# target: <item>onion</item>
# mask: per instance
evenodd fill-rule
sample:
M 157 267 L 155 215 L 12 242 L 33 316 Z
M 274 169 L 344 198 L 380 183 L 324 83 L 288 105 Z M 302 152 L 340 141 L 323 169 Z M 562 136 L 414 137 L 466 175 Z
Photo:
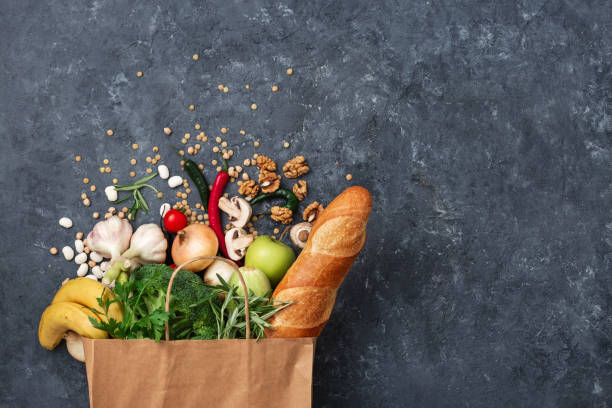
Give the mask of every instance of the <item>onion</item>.
M 176 265 L 181 265 L 181 264 L 199 256 L 215 256 L 218 250 L 218 240 L 213 230 L 209 227 L 203 224 L 191 224 L 178 232 L 174 240 L 171 251 L 173 260 Z M 182 269 L 194 272 L 202 270 L 212 263 L 213 259 L 209 260 L 201 260 L 190 264 Z

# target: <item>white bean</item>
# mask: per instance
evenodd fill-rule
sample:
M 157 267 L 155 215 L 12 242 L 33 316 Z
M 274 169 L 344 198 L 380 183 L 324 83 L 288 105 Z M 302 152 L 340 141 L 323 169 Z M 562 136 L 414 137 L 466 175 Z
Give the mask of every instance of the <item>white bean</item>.
M 170 188 L 174 188 L 177 187 L 183 183 L 183 180 L 181 176 L 173 176 L 168 179 L 168 184 Z
M 59 225 L 67 229 L 72 227 L 73 223 L 71 219 L 66 217 L 62 217 L 59 221 Z
M 107 186 L 104 190 L 106 196 L 108 200 L 109 201 L 113 202 L 117 200 L 118 196 L 118 194 L 113 185 L 109 185 L 111 186 Z
M 87 274 L 88 270 L 88 265 L 85 263 L 84 263 L 80 265 L 77 271 L 77 276 L 82 277 L 83 277 Z
M 165 179 L 164 180 L 169 178 L 169 170 L 167 166 L 162 164 L 158 166 L 158 173 L 161 179 Z
M 100 263 L 100 266 L 101 270 L 105 272 L 106 271 L 110 268 L 110 262 L 105 261 L 105 262 Z
M 74 257 L 74 259 L 75 263 L 80 264 L 78 265 L 85 263 L 87 260 L 87 254 L 85 253 L 81 253 Z
M 94 275 L 91 274 L 87 275 L 84 277 L 92 279 L 93 280 L 98 281 L 98 278 Z
M 66 246 L 62 248 L 62 253 L 66 260 L 70 261 L 71 260 L 74 258 L 74 252 L 72 248 L 68 246 Z
M 164 203 L 160 206 L 160 210 L 159 210 L 161 218 L 162 217 L 164 217 L 167 212 L 171 209 L 171 205 L 168 203 Z
M 92 269 L 92 274 L 96 276 L 97 279 L 101 279 L 103 277 L 104 273 L 99 266 L 94 266 Z
M 82 240 L 75 240 L 74 245 L 75 249 L 77 253 L 82 253 L 84 250 L 84 244 Z
M 102 255 L 96 252 L 91 252 L 89 256 L 90 260 L 91 260 L 97 263 L 101 262 L 103 259 Z

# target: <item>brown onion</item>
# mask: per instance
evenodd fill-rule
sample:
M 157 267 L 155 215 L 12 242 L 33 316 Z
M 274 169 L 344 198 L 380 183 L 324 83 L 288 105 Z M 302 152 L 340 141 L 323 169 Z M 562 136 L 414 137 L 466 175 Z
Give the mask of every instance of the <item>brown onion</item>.
M 176 237 L 172 245 L 171 253 L 174 262 L 177 266 L 198 256 L 213 256 L 217 254 L 218 248 L 218 240 L 213 230 L 204 224 L 191 224 L 178 232 Z M 197 272 L 202 270 L 211 264 L 214 260 L 201 260 L 190 264 L 183 268 L 188 271 Z

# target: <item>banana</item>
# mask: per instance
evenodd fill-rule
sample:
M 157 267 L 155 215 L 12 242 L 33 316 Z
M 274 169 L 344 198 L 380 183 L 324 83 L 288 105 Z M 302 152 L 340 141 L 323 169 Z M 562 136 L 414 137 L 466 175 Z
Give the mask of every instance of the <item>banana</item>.
M 101 313 L 98 317 L 102 320 L 106 320 L 102 309 L 96 300 L 104 294 L 103 299 L 114 299 L 114 293 L 99 282 L 85 277 L 70 280 L 60 288 L 53 299 L 52 304 L 60 302 L 72 302 L 97 310 Z M 109 318 L 113 318 L 118 322 L 122 320 L 123 316 L 122 308 L 118 301 L 109 306 Z
M 107 332 L 94 328 L 89 320 L 89 316 L 96 318 L 96 314 L 81 305 L 70 302 L 56 302 L 46 308 L 41 317 L 39 328 L 39 341 L 42 346 L 49 350 L 53 350 L 61 341 L 64 335 L 67 331 L 71 330 L 87 338 L 100 339 L 108 338 Z

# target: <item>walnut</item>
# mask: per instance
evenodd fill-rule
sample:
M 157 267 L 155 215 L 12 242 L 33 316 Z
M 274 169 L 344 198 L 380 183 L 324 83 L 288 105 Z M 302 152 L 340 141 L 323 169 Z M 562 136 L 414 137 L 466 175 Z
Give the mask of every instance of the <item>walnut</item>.
M 298 183 L 293 185 L 293 192 L 300 201 L 304 200 L 307 194 L 307 182 L 299 179 Z
M 275 206 L 271 208 L 271 218 L 275 221 L 280 222 L 284 224 L 289 224 L 293 222 L 292 216 L 293 214 L 291 210 L 285 207 Z
M 239 191 L 238 189 L 239 194 L 249 197 L 246 199 L 249 200 L 255 198 L 259 192 L 259 187 L 255 182 L 254 180 L 250 180 L 243 182 L 240 186 Z
M 283 166 L 283 170 L 285 177 L 290 178 L 296 178 L 301 176 L 309 172 L 310 168 L 306 164 L 304 156 L 297 156 L 290 160 Z
M 273 160 L 266 156 L 262 155 L 258 156 L 256 160 L 257 166 L 263 174 L 264 173 L 271 172 L 275 172 L 277 168 L 276 164 Z
M 316 219 L 320 217 L 320 216 L 324 210 L 324 206 L 316 201 L 307 206 L 303 213 L 303 220 L 309 222 L 313 223 Z
M 259 174 L 259 183 L 261 187 L 261 191 L 264 193 L 270 193 L 274 192 L 279 189 L 280 185 L 280 179 L 276 173 L 270 172 L 263 172 Z

